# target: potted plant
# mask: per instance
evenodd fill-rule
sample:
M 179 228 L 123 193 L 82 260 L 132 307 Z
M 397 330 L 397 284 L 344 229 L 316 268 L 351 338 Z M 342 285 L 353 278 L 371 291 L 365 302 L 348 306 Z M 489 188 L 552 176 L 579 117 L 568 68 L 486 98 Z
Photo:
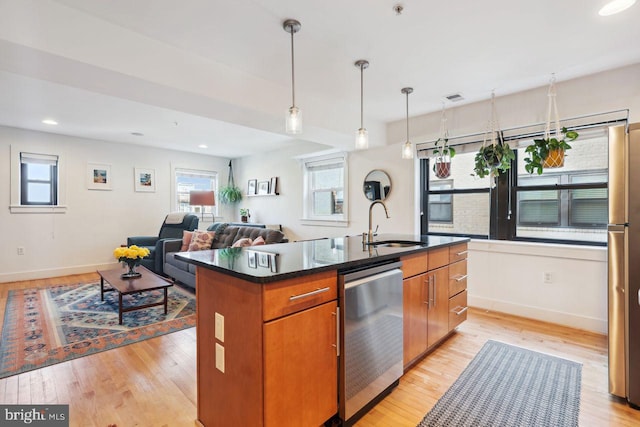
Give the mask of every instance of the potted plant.
M 241 222 L 246 223 L 248 222 L 248 220 L 250 217 L 249 209 L 241 208 L 240 210 Z
M 507 171 L 511 165 L 511 161 L 515 159 L 515 154 L 508 144 L 506 144 L 500 136 L 495 144 L 483 145 L 475 156 L 475 160 L 474 171 L 476 176 L 483 178 L 486 176 L 496 176 L 501 172 Z
M 578 138 L 579 134 L 574 131 L 569 131 L 564 126 L 561 131 L 563 138 L 559 139 L 556 137 L 547 136 L 546 138 L 538 139 L 534 139 L 533 143 L 526 148 L 525 152 L 530 156 L 524 159 L 526 171 L 531 174 L 535 171 L 538 175 L 542 174 L 544 168 L 548 168 L 563 167 L 565 152 L 572 148 L 567 141 L 573 141 Z
M 218 192 L 219 196 L 219 199 L 222 204 L 233 204 L 239 202 L 242 198 L 242 193 L 240 188 L 235 186 L 232 167 L 232 163 L 230 160 L 229 165 L 228 185 L 224 187 L 220 188 Z
M 441 179 L 449 177 L 451 172 L 451 160 L 455 155 L 455 148 L 448 146 L 448 138 L 444 137 L 445 138 L 440 137 L 434 144 L 436 147 L 433 151 L 434 157 L 433 172 L 435 173 L 436 177 Z

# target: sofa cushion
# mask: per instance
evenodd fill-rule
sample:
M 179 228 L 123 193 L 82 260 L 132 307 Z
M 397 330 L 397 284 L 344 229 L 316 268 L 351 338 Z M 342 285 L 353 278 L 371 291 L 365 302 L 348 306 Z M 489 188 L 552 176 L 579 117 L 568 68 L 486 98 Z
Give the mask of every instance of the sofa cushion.
M 237 240 L 233 243 L 232 248 L 234 248 L 247 247 L 252 246 L 252 239 L 248 238 L 242 238 Z
M 188 251 L 193 235 L 193 231 L 188 231 L 184 230 L 183 232 L 182 243 L 180 250 L 181 251 Z
M 201 231 L 195 230 L 193 234 L 188 250 L 191 251 L 197 251 L 209 249 L 211 248 L 216 233 L 211 231 Z
M 265 241 L 263 237 L 262 236 L 258 236 L 257 238 L 252 241 L 251 246 L 265 245 Z

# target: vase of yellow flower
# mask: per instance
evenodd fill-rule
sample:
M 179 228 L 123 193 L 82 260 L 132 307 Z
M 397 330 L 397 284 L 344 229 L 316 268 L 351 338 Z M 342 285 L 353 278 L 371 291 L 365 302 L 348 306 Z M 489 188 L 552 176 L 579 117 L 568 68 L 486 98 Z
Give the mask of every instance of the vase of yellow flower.
M 136 267 L 140 265 L 140 261 L 150 253 L 149 249 L 139 247 L 135 245 L 127 247 L 119 247 L 114 250 L 114 257 L 128 266 L 129 270 L 121 275 L 121 278 L 126 279 L 141 277 L 141 273 L 136 271 Z

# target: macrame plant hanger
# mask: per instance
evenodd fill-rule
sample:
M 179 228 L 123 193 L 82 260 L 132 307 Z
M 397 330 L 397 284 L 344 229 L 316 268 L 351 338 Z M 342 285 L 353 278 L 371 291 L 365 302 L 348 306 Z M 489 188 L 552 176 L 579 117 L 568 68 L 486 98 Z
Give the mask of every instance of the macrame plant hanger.
M 436 144 L 436 151 L 438 154 L 435 158 L 434 172 L 437 178 L 443 179 L 449 177 L 451 173 L 451 158 L 448 148 L 448 140 L 449 136 L 447 126 L 447 121 L 444 103 L 443 103 L 442 107 L 440 129 L 439 138 Z
M 483 149 L 486 147 L 488 135 L 490 135 L 490 143 L 494 148 L 493 152 L 495 153 L 495 147 L 499 144 L 496 137 L 498 128 L 499 131 L 499 126 L 495 104 L 495 91 L 492 90 L 491 97 L 491 109 L 490 118 L 487 124 L 487 131 L 484 135 L 482 147 Z M 496 168 L 500 163 L 500 160 L 495 158 L 495 155 L 493 159 L 484 158 L 490 168 L 490 174 L 489 176 L 492 188 L 495 184 Z
M 556 100 L 555 74 L 552 74 L 549 85 L 548 92 L 548 96 L 547 117 L 544 137 L 547 141 L 552 137 L 551 133 L 551 129 L 552 113 L 555 126 L 555 133 L 554 137 L 558 140 L 562 138 L 559 115 Z M 545 160 L 543 166 L 546 168 L 558 168 L 564 166 L 564 150 L 551 151 Z

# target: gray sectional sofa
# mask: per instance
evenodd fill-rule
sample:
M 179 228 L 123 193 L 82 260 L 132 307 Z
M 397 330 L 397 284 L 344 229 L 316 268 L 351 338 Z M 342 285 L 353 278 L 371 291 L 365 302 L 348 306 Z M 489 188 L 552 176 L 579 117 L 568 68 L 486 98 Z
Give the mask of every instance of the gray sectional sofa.
M 211 249 L 218 249 L 230 247 L 238 240 L 242 238 L 249 238 L 254 240 L 260 236 L 265 240 L 265 244 L 281 243 L 288 242 L 281 230 L 269 229 L 262 225 L 247 223 L 214 223 L 207 228 L 207 230 L 216 232 Z M 163 270 L 164 275 L 195 289 L 195 265 L 187 263 L 175 258 L 175 254 L 179 252 L 182 244 L 182 239 L 169 239 L 164 241 L 163 246 L 164 267 Z

